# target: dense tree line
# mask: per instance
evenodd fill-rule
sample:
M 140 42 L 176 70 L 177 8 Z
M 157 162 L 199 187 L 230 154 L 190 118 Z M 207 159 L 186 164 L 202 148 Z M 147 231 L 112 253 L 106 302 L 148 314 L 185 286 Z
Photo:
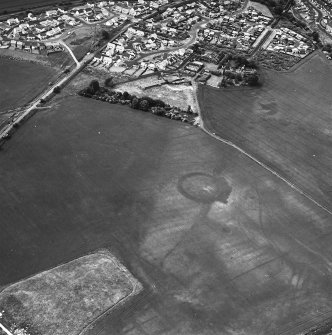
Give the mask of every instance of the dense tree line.
M 98 80 L 94 80 L 90 82 L 89 86 L 82 90 L 77 93 L 80 95 L 86 97 L 111 103 L 117 103 L 125 105 L 129 105 L 131 108 L 144 111 L 145 112 L 150 112 L 153 114 L 184 122 L 187 122 L 191 124 L 196 124 L 195 115 L 190 105 L 185 111 L 177 107 L 171 106 L 167 104 L 163 101 L 159 99 L 154 99 L 147 96 L 139 97 L 132 95 L 127 92 L 122 92 L 110 90 L 109 88 L 100 86 Z
M 118 92 L 110 91 L 108 88 L 100 86 L 98 80 L 92 80 L 88 87 L 79 92 L 79 94 L 84 96 L 91 97 L 97 94 L 107 94 L 114 95 L 115 99 L 125 101 L 129 103 L 130 107 L 141 110 L 146 111 L 153 107 L 165 107 L 167 106 L 162 100 L 158 99 L 152 99 L 151 97 L 145 96 L 140 98 L 134 95 L 131 95 L 127 92 Z M 105 80 L 105 86 L 113 87 L 113 77 L 110 77 Z

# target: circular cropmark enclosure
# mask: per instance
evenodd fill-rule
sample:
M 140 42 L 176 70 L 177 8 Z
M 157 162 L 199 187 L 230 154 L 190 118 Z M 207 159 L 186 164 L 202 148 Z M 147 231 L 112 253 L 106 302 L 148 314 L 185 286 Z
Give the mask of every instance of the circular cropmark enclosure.
M 199 202 L 205 203 L 209 203 L 215 201 L 221 201 L 226 203 L 232 189 L 229 185 L 225 178 L 221 177 L 217 177 L 207 174 L 200 172 L 194 172 L 181 177 L 178 184 L 178 188 L 181 194 L 190 199 Z

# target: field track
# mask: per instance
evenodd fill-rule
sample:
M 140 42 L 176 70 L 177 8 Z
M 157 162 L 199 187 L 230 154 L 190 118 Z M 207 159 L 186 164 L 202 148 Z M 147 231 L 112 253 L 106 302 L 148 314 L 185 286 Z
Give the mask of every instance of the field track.
M 223 143 L 228 145 L 242 153 L 262 167 L 283 181 L 289 186 L 305 197 L 319 207 L 331 215 L 332 215 L 332 211 L 315 200 L 313 197 L 306 193 L 290 181 L 285 178 L 281 175 L 257 159 L 249 153 L 236 145 L 235 144 L 212 133 L 204 126 L 204 122 L 201 122 L 201 128 L 204 132 Z
M 263 71 L 265 81 L 262 88 L 250 89 L 230 89 L 220 90 L 203 87 L 199 87 L 199 98 L 204 126 L 212 134 L 240 148 L 286 181 L 293 187 L 330 213 L 332 206 L 332 177 L 330 168 L 332 164 L 332 154 L 331 150 L 332 118 L 330 110 L 332 101 L 329 92 L 329 88 L 332 83 L 332 67 L 319 54 L 315 54 L 304 63 L 290 73 L 277 73 L 270 71 Z

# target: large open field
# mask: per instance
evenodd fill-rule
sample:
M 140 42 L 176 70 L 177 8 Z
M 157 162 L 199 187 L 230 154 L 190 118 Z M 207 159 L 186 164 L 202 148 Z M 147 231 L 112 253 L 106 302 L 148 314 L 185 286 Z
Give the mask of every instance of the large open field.
M 11 113 L 11 110 L 22 106 L 28 102 L 40 93 L 56 75 L 56 71 L 50 67 L 41 65 L 40 64 L 24 61 L 19 61 L 3 57 L 0 57 L 0 71 L 1 75 L 0 86 L 0 126 L 8 117 Z
M 332 175 L 331 171 L 332 161 L 332 97 L 331 93 L 332 79 L 332 66 L 321 55 L 317 54 L 308 61 L 290 73 L 282 73 L 263 71 L 265 81 L 262 88 L 252 89 L 232 89 L 220 90 L 201 87 L 199 97 L 204 121 L 207 128 L 224 138 L 233 142 L 259 159 L 290 180 L 323 205 L 332 209 Z
M 59 1 L 53 0 L 1 0 L 0 3 L 0 12 L 4 11 L 5 10 L 10 11 L 14 10 L 29 9 L 35 7 L 41 6 L 54 5 L 60 3 Z
M 0 154 L 1 197 L 0 208 L 0 285 L 10 283 L 102 247 L 109 248 L 146 288 L 129 305 L 100 320 L 86 335 L 133 334 L 177 335 L 214 334 L 239 335 L 296 334 L 332 316 L 332 277 L 331 217 L 265 170 L 232 148 L 217 141 L 194 127 L 117 105 L 112 105 L 80 97 L 64 97 L 62 92 L 53 108 L 39 112 L 22 127 L 3 148 Z

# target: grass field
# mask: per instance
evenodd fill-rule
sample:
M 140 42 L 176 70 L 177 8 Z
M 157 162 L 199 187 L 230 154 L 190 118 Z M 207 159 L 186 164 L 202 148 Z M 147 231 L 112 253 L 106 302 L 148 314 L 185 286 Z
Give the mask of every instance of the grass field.
M 331 172 L 332 160 L 332 99 L 330 88 L 332 84 L 332 67 L 322 56 L 316 55 L 291 73 L 282 73 L 263 71 L 265 80 L 262 88 L 247 90 L 216 90 L 201 86 L 200 93 L 200 102 L 206 127 L 212 131 L 240 146 L 289 179 L 325 206 L 332 209 L 332 176 Z
M 121 264 L 114 256 L 106 252 L 101 252 L 82 257 L 9 286 L 0 293 L 0 308 L 18 325 L 30 323 L 35 332 L 47 335 L 65 334 L 76 335 L 102 314 L 134 295 L 139 293 L 142 287 Z
M 94 30 L 95 26 L 84 26 L 84 25 L 78 29 L 76 29 L 74 33 L 69 36 L 66 40 L 67 45 L 71 48 L 77 59 L 80 60 L 85 56 L 88 51 L 90 51 L 94 41 Z M 96 34 L 95 40 L 97 41 L 98 40 L 98 36 Z
M 16 281 L 103 247 L 109 248 L 144 286 L 145 290 L 124 307 L 101 319 L 86 335 L 132 334 L 147 335 L 196 335 L 200 334 L 251 335 L 284 334 L 294 335 L 331 316 L 332 304 L 331 258 L 331 217 L 262 168 L 235 150 L 215 140 L 196 128 L 119 105 L 113 105 L 79 97 L 66 97 L 63 91 L 51 108 L 38 113 L 17 131 L 0 152 L 1 197 L 0 244 L 0 285 Z
M 20 107 L 27 103 L 41 92 L 44 88 L 48 86 L 49 81 L 56 76 L 56 71 L 49 67 L 43 66 L 32 62 L 20 61 L 4 58 L 0 58 L 0 71 L 1 75 L 0 86 L 0 125 L 7 119 L 10 114 L 10 110 Z
M 263 4 L 253 1 L 248 1 L 246 8 L 251 7 L 255 8 L 256 10 L 260 12 L 264 15 L 268 17 L 273 18 L 273 16 L 271 12 L 267 6 Z
M 0 5 L 0 12 L 5 10 L 10 11 L 14 10 L 29 9 L 33 7 L 42 6 L 54 5 L 59 3 L 59 1 L 53 0 L 1 0 Z

